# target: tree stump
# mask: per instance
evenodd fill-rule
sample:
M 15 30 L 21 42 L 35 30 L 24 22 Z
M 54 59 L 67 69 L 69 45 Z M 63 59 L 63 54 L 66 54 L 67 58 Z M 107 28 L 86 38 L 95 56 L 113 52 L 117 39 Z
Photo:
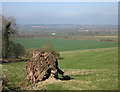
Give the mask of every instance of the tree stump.
M 37 83 L 38 82 L 46 79 L 50 77 L 49 76 L 53 77 L 58 78 L 58 73 L 62 75 L 63 75 L 64 72 L 58 68 L 58 62 L 54 55 L 50 53 L 46 53 L 42 54 L 39 52 L 35 52 L 37 53 L 33 53 L 33 58 L 32 58 L 28 61 L 26 63 L 27 76 L 27 80 L 33 83 Z

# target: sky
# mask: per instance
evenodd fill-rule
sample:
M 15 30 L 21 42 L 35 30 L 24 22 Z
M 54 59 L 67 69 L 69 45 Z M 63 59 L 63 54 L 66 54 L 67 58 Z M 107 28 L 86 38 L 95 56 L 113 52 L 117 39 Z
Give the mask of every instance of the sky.
M 11 16 L 15 18 L 18 25 L 19 24 L 73 24 L 90 25 L 99 25 L 97 24 L 104 25 L 102 24 L 109 25 L 116 25 L 118 22 L 118 3 L 116 2 L 3 2 L 2 5 L 2 14 L 7 17 L 9 17 Z

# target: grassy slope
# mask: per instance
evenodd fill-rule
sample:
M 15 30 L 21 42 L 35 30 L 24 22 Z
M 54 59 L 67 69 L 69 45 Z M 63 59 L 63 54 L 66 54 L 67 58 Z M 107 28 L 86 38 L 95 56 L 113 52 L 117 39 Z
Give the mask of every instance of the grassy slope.
M 55 39 L 39 38 L 20 38 L 15 40 L 18 40 L 16 41 L 22 44 L 26 49 L 33 48 L 41 48 L 43 44 L 45 44 L 49 42 L 51 42 L 53 45 L 55 49 L 55 50 L 60 51 L 71 51 L 78 50 L 87 49 L 91 49 L 102 48 L 115 47 L 117 46 L 117 42 L 100 41 L 90 40 L 79 40 L 63 39 Z
M 62 82 L 45 85 L 41 87 L 39 87 L 39 89 L 58 90 L 63 90 L 67 89 L 72 90 L 81 90 L 79 89 L 86 90 L 95 90 L 99 89 L 104 90 L 108 89 L 108 90 L 112 89 L 113 90 L 117 89 L 118 85 L 118 73 L 118 52 L 117 48 L 106 48 L 108 49 L 103 48 L 101 49 L 85 50 L 75 51 L 71 51 L 61 52 L 61 57 L 62 55 L 63 59 L 59 60 L 59 67 L 65 71 L 65 74 L 67 74 L 74 78 L 73 80 Z M 3 74 L 6 74 L 8 78 L 9 82 L 9 86 L 10 88 L 14 88 L 13 86 L 24 80 L 26 76 L 25 63 L 26 62 L 19 62 L 17 63 L 13 63 L 3 64 Z
M 72 51 L 61 52 L 61 57 L 64 59 L 59 60 L 59 65 L 63 68 L 81 69 L 105 69 L 103 68 L 107 69 L 105 68 L 110 69 L 108 68 L 116 69 L 116 64 L 117 66 L 118 62 L 115 62 L 119 59 L 117 58 L 118 56 L 117 52 L 118 54 L 117 48 L 103 48 L 101 49 L 94 49 L 86 50 L 74 51 L 70 52 Z
M 76 51 L 70 52 L 72 51 L 61 52 L 61 56 L 64 58 L 61 60 L 59 60 L 59 68 L 60 66 L 63 70 L 64 68 L 65 73 L 69 75 L 74 78 L 75 81 L 66 82 L 60 83 L 48 84 L 50 85 L 45 86 L 45 88 L 50 90 L 54 89 L 57 90 L 64 89 L 69 90 L 67 89 L 74 90 L 109 90 L 118 89 L 118 52 L 117 48 L 109 48 L 105 49 L 100 49 L 86 50 Z

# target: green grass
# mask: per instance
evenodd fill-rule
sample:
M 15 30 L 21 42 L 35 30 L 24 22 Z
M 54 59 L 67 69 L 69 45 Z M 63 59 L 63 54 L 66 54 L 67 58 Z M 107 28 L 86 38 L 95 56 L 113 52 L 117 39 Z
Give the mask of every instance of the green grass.
M 118 53 L 117 48 L 101 48 L 103 49 L 98 49 L 84 50 L 78 51 L 80 50 L 76 51 L 71 51 L 61 52 L 61 57 L 64 59 L 59 60 L 59 63 L 60 67 L 65 68 L 80 69 L 105 69 L 103 68 L 107 69 L 105 68 L 110 69 L 108 68 L 116 69 L 116 65 L 118 64 L 117 60 L 118 62 Z
M 67 81 L 54 83 L 46 85 L 44 85 L 41 87 L 39 87 L 39 89 L 56 90 L 117 90 L 118 88 L 118 50 L 115 46 L 114 48 L 105 48 L 99 49 L 87 50 L 71 51 L 61 52 L 61 57 L 64 59 L 58 60 L 60 69 L 64 70 L 66 76 L 67 75 L 68 75 L 74 79 Z M 26 71 L 25 66 L 26 62 L 17 62 L 15 63 L 9 63 L 3 64 L 2 68 L 3 70 L 3 74 L 7 76 L 8 80 L 8 85 L 6 86 L 10 89 L 15 89 L 17 84 L 26 79 Z
M 7 76 L 8 82 L 8 83 L 7 85 L 9 89 L 13 89 L 11 90 L 18 88 L 16 87 L 15 86 L 15 85 L 25 80 L 25 79 L 27 75 L 26 76 L 25 62 L 20 62 L 16 63 L 12 63 L 4 64 L 2 66 L 2 71 L 5 76 Z
M 44 38 L 19 38 L 17 39 L 16 40 L 16 41 L 22 44 L 26 49 L 33 48 L 40 48 L 45 44 L 49 42 L 53 44 L 55 50 L 58 51 L 72 51 L 76 50 L 91 49 L 104 48 L 113 47 L 117 47 L 117 44 L 119 43 L 115 42 L 102 41 L 88 40 L 80 40 L 64 39 L 60 39 Z

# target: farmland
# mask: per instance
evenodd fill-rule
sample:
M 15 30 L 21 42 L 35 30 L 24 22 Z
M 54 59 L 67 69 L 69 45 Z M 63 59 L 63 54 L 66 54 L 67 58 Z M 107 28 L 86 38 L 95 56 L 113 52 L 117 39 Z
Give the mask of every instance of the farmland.
M 41 48 L 44 44 L 48 43 L 52 43 L 54 47 L 55 50 L 58 51 L 70 51 L 88 49 L 93 49 L 102 48 L 117 47 L 118 42 L 117 44 L 117 42 L 109 41 L 105 41 L 93 40 L 89 40 L 89 38 L 86 40 L 83 39 L 81 40 L 65 39 L 61 39 L 47 38 L 17 38 L 16 41 L 22 44 L 26 49 L 33 48 Z
M 36 86 L 35 88 L 33 84 L 33 89 L 41 90 L 39 89 L 46 90 L 44 89 L 49 90 L 117 90 L 118 88 L 118 48 L 116 47 L 110 47 L 112 48 L 107 48 L 91 49 L 72 51 L 68 51 L 60 52 L 62 59 L 58 61 L 59 65 L 59 66 L 65 73 L 65 75 L 68 75 L 73 78 L 73 79 L 66 81 L 55 82 L 46 84 L 41 86 L 40 84 L 37 84 L 37 88 Z M 9 81 L 7 85 L 8 88 L 11 89 L 20 89 L 15 85 L 18 85 L 21 81 L 25 80 L 26 76 L 25 63 L 27 62 L 17 62 L 15 63 L 9 63 L 3 64 L 3 74 L 6 75 Z

